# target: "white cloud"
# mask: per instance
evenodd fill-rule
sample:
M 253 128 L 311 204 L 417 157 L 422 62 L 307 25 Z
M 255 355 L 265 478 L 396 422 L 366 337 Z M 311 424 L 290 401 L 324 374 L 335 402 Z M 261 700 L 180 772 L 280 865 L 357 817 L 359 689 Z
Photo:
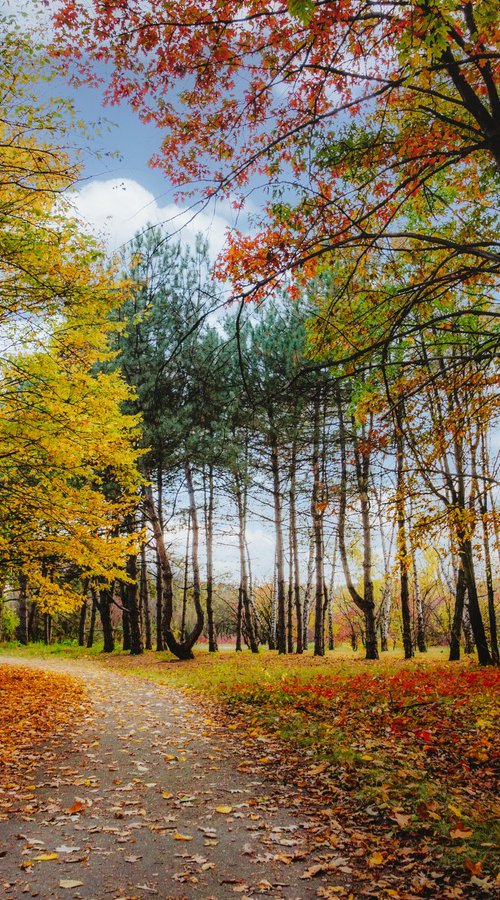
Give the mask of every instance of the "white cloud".
M 208 240 L 212 257 L 216 256 L 223 246 L 229 222 L 222 214 L 203 210 L 199 212 L 180 207 L 171 202 L 161 207 L 153 194 L 136 181 L 129 179 L 112 179 L 108 180 L 93 180 L 69 195 L 71 205 L 78 218 L 95 234 L 102 239 L 108 249 L 112 251 L 125 244 L 138 232 L 149 224 L 162 224 L 167 232 L 187 243 L 193 242 L 196 234 L 201 232 Z

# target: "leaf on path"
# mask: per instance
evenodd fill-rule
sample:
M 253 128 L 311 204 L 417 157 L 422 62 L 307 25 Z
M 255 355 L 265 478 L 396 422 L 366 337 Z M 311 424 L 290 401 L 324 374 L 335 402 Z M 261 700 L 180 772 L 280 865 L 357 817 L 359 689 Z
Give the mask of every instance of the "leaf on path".
M 173 832 L 173 839 L 179 841 L 190 841 L 194 838 L 190 835 L 188 835 L 177 832 Z
M 78 887 L 83 886 L 84 882 L 80 880 L 61 879 L 59 883 L 59 886 L 64 889 L 73 889 Z
M 183 872 L 176 873 L 172 876 L 173 880 L 183 883 L 188 883 L 197 884 L 199 879 L 188 871 Z
M 338 857 L 338 858 L 310 866 L 300 877 L 303 879 L 309 879 L 347 866 L 348 862 L 347 858 Z
M 218 813 L 223 814 L 229 814 L 233 812 L 233 808 L 232 806 L 228 806 L 220 805 L 222 806 L 217 806 L 215 811 Z
M 84 807 L 84 803 L 80 801 L 76 801 L 68 810 L 68 814 L 73 815 L 79 813 Z
M 450 835 L 452 839 L 457 839 L 459 840 L 466 839 L 472 836 L 473 830 L 465 826 L 460 825 L 450 831 Z
M 38 856 L 34 857 L 34 861 L 49 861 L 56 860 L 59 858 L 57 853 L 45 853 L 43 854 L 39 854 Z

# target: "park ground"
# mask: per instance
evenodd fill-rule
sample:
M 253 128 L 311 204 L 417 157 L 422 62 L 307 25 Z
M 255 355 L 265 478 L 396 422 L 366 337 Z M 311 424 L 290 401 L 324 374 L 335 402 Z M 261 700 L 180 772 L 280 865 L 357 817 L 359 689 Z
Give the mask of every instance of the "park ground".
M 0 883 L 6 897 L 148 898 L 290 897 L 362 897 L 431 898 L 493 897 L 499 894 L 497 825 L 500 811 L 495 790 L 498 760 L 498 669 L 479 669 L 472 659 L 450 665 L 440 648 L 408 664 L 392 654 L 370 664 L 341 649 L 321 659 L 223 651 L 215 656 L 201 650 L 194 661 L 180 663 L 163 654 L 146 653 L 143 657 L 82 651 L 74 646 L 7 648 L 0 656 Z

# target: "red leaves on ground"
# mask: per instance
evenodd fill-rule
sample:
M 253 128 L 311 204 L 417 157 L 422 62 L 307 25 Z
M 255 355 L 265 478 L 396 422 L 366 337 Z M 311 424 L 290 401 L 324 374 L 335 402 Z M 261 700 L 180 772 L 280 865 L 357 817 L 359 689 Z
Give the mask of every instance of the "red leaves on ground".
M 500 673 L 497 669 L 477 669 L 430 664 L 415 668 L 384 669 L 358 674 L 290 674 L 273 683 L 240 685 L 230 699 L 257 723 L 273 728 L 281 737 L 311 749 L 325 761 L 308 772 L 324 780 L 324 803 L 332 790 L 339 819 L 355 810 L 360 831 L 364 821 L 373 835 L 377 831 L 379 846 L 394 854 L 401 842 L 417 847 L 421 842 L 435 861 L 444 855 L 463 871 L 465 852 L 468 872 L 477 866 L 492 869 L 492 831 L 495 820 L 495 766 L 498 761 L 498 704 Z

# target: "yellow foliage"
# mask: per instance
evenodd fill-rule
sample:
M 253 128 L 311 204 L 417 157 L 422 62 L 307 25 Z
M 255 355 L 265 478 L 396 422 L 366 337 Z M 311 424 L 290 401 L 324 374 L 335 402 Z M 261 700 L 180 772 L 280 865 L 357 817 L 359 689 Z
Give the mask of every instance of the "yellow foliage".
M 71 128 L 71 115 L 63 102 L 54 101 L 50 108 L 39 105 L 32 88 L 38 72 L 46 70 L 46 59 L 21 36 L 7 35 L 1 48 L 0 69 L 3 111 L 0 121 L 0 277 L 0 336 L 3 348 L 0 376 L 0 562 L 4 577 L 13 581 L 24 573 L 42 611 L 73 610 L 82 598 L 67 583 L 67 573 L 80 579 L 91 576 L 107 582 L 122 574 L 126 555 L 137 547 L 137 535 L 120 534 L 125 517 L 136 511 L 139 484 L 137 419 L 121 411 L 131 393 L 119 373 L 107 371 L 111 310 L 123 302 L 126 286 L 117 282 L 93 240 L 81 234 L 75 221 L 70 218 L 60 194 L 78 177 L 78 162 L 63 148 Z

